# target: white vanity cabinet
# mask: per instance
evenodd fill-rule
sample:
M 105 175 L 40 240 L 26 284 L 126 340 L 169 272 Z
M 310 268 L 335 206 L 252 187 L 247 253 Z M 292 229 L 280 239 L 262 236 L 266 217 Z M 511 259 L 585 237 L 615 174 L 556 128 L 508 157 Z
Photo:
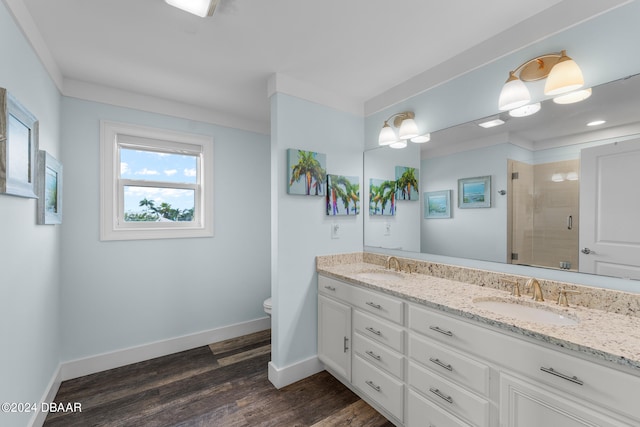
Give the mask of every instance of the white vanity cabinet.
M 491 326 L 378 291 L 349 284 L 320 274 L 318 282 L 318 339 L 319 357 L 328 369 L 398 426 L 417 427 L 469 426 L 482 427 L 557 427 L 596 426 L 605 427 L 640 426 L 640 376 L 611 366 L 605 362 Z

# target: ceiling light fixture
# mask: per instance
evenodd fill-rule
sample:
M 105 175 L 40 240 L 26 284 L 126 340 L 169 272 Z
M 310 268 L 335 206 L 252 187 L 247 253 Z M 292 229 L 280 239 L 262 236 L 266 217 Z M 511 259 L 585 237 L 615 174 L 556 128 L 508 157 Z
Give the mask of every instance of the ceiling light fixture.
M 220 0 L 165 0 L 166 3 L 170 5 L 183 10 L 187 12 L 191 13 L 200 17 L 212 16 L 219 1 Z
M 407 144 L 406 140 L 410 140 L 413 142 L 427 142 L 421 140 L 426 136 L 419 134 L 417 125 L 414 119 L 416 115 L 412 112 L 403 112 L 394 114 L 385 121 L 379 135 L 379 145 L 384 146 L 389 146 L 392 148 L 405 148 Z M 393 119 L 393 126 L 398 128 L 398 136 L 388 123 Z
M 502 88 L 499 98 L 499 109 L 504 111 L 518 108 L 528 104 L 531 100 L 531 95 L 524 82 L 529 82 L 546 79 L 544 94 L 548 96 L 560 95 L 578 89 L 584 85 L 582 73 L 575 61 L 566 55 L 566 50 L 559 53 L 545 54 L 529 60 L 525 62 L 509 73 L 509 77 Z
M 478 123 L 479 126 L 485 128 L 490 128 L 502 125 L 506 122 L 498 118 L 497 119 L 493 119 L 485 122 Z

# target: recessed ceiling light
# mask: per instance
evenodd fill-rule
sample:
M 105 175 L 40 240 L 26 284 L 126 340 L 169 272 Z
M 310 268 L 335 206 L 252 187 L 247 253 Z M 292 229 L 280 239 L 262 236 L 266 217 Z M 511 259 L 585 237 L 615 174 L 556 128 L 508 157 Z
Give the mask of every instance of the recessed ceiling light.
M 603 124 L 607 122 L 604 120 L 596 120 L 588 123 L 587 122 L 587 126 L 598 126 Z
M 503 120 L 499 119 L 494 119 L 492 120 L 480 123 L 478 123 L 478 125 L 484 128 L 489 128 L 502 125 L 505 123 Z
M 530 104 L 514 109 L 509 111 L 509 115 L 513 117 L 524 117 L 532 115 L 538 112 L 541 108 L 541 104 L 539 101 L 538 103 Z

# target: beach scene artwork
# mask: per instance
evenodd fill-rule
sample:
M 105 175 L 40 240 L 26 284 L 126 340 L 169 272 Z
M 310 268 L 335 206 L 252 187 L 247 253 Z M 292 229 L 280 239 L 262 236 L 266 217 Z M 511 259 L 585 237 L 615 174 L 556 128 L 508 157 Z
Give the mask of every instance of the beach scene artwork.
M 395 166 L 396 189 L 396 200 L 404 200 L 415 201 L 419 200 L 419 171 L 415 168 L 400 166 Z
M 327 206 L 326 213 L 331 216 L 346 215 L 356 215 L 360 213 L 360 197 L 359 193 L 360 185 L 358 176 L 346 176 L 329 174 L 327 177 Z
M 485 176 L 481 177 L 458 179 L 458 202 L 459 208 L 486 208 L 491 206 L 491 176 Z
M 396 211 L 396 202 L 395 198 L 396 192 L 396 181 L 371 178 L 369 188 L 369 215 L 394 216 Z
M 424 218 L 450 218 L 451 216 L 450 204 L 451 196 L 451 190 L 442 190 L 444 191 L 424 192 Z
M 314 196 L 325 196 L 326 192 L 325 186 L 326 178 L 326 155 L 321 153 L 314 152 L 295 149 L 287 149 L 287 180 L 288 184 L 287 189 L 288 194 Z

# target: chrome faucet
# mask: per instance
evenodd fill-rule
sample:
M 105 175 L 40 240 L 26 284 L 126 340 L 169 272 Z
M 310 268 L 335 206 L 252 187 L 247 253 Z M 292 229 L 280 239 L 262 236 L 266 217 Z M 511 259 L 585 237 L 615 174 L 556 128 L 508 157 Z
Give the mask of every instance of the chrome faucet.
M 526 282 L 525 286 L 525 290 L 531 287 L 532 289 L 533 296 L 531 297 L 536 301 L 544 301 L 542 290 L 539 282 L 535 278 L 531 278 Z
M 391 269 L 391 261 L 395 261 L 396 266 L 395 270 L 398 271 L 400 271 L 400 264 L 398 259 L 394 256 L 389 256 L 387 259 L 387 269 Z

